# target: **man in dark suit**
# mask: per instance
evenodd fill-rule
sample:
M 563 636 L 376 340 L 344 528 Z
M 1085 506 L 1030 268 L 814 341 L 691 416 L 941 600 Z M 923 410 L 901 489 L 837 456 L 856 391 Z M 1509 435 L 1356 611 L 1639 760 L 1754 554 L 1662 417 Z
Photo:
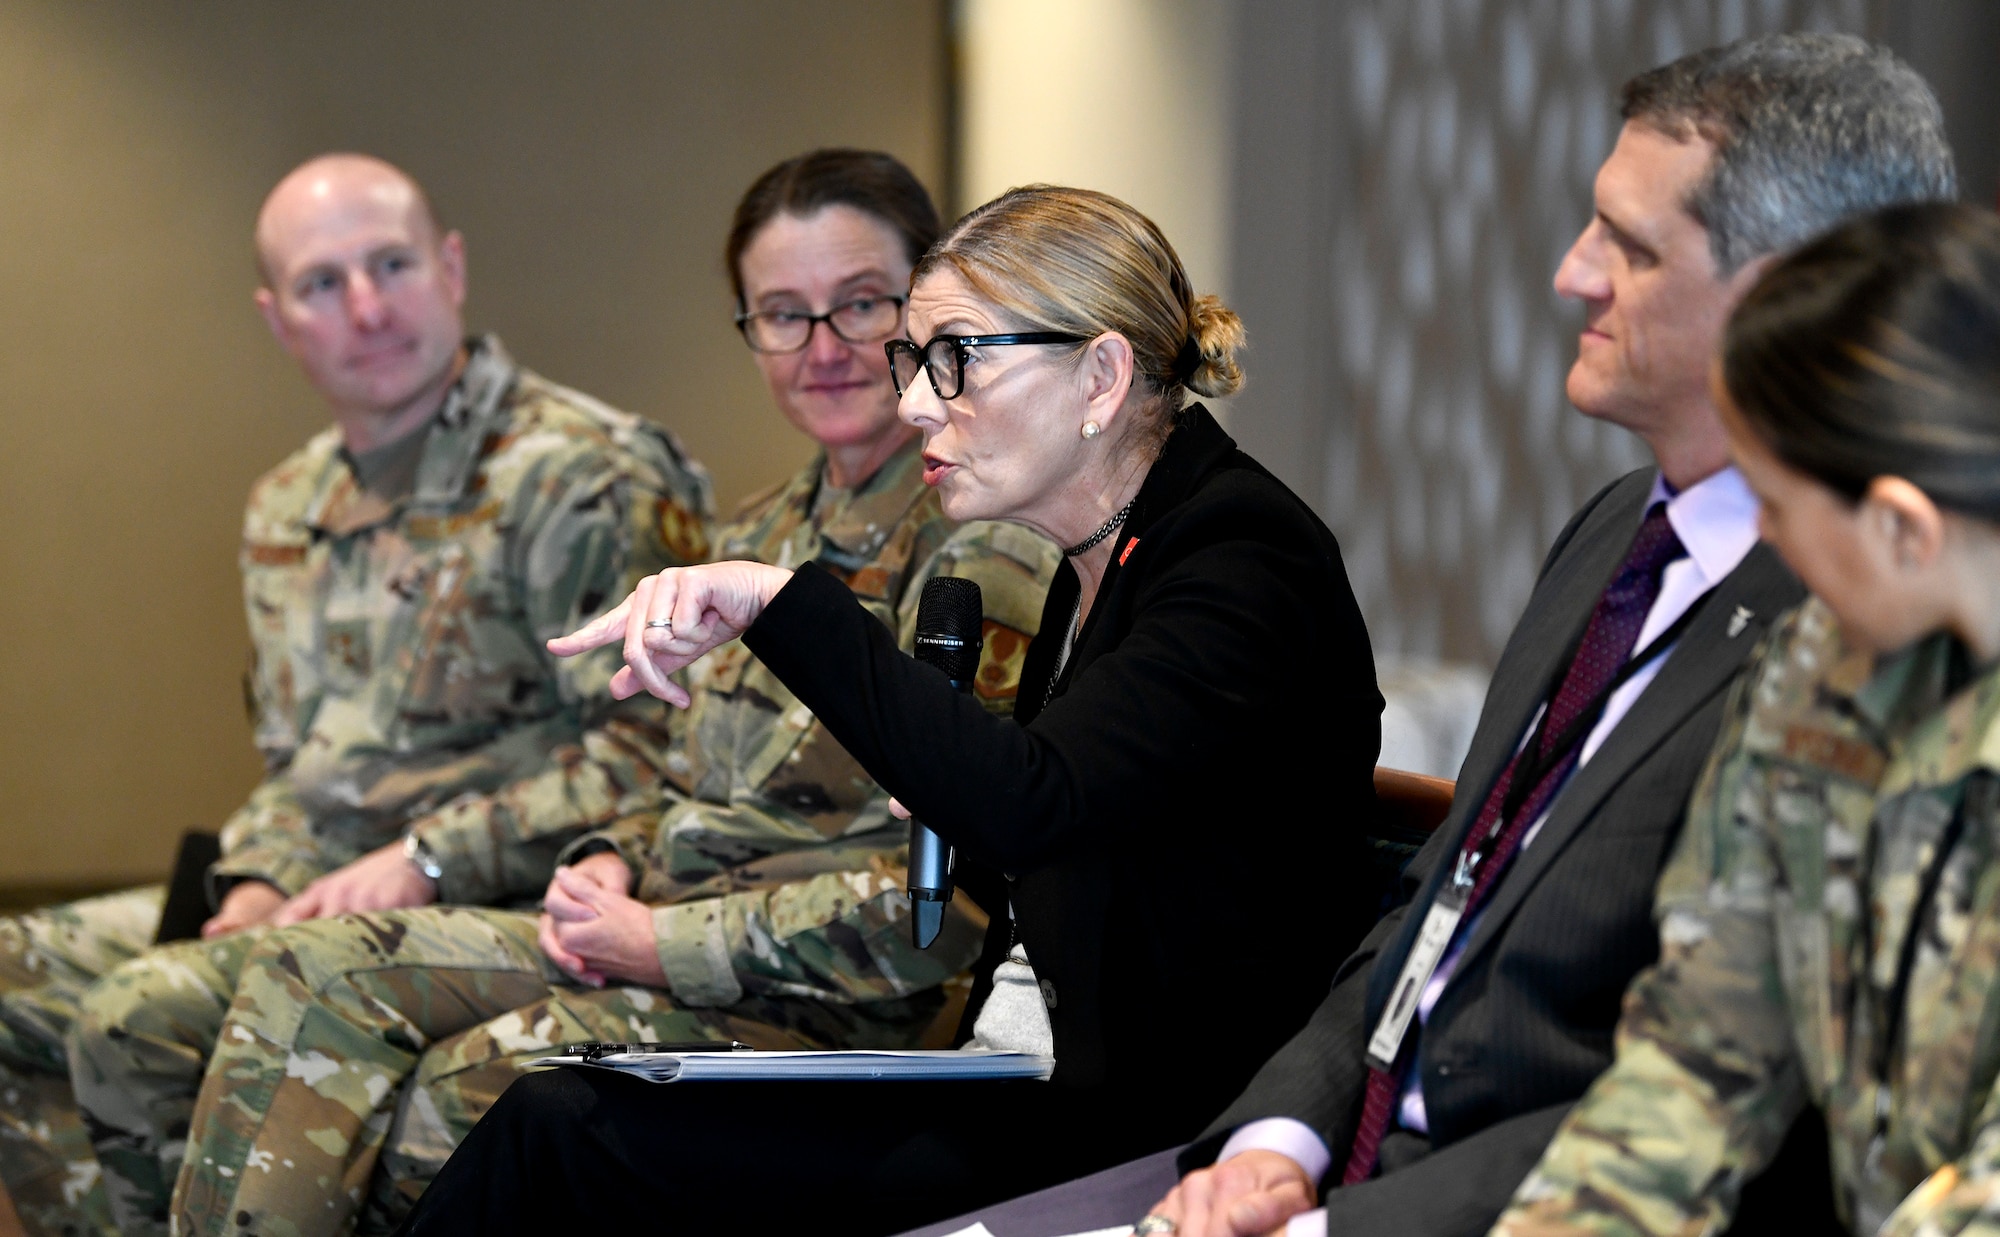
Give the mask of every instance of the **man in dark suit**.
M 1127 1218 L 1157 1199 L 1139 1230 L 1203 1237 L 1273 1233 L 1484 1233 L 1587 1084 L 1608 1065 L 1624 986 L 1658 952 L 1650 896 L 1716 732 L 1725 694 L 1771 620 L 1802 597 L 1801 587 L 1756 535 L 1756 503 L 1730 463 L 1708 384 L 1709 360 L 1731 309 L 1772 258 L 1848 217 L 1898 201 L 1952 196 L 1955 180 L 1938 105 L 1922 80 L 1885 50 L 1845 36 L 1788 34 L 1697 53 L 1637 77 L 1623 89 L 1624 128 L 1595 185 L 1595 212 L 1556 273 L 1557 292 L 1584 305 L 1585 322 L 1566 392 L 1580 411 L 1636 432 L 1658 463 L 1609 485 L 1571 519 L 1547 557 L 1534 593 L 1498 664 L 1449 816 L 1405 873 L 1403 899 L 1346 962 L 1313 1018 L 1195 1144 L 980 1215 L 997 1237 L 1039 1237 Z

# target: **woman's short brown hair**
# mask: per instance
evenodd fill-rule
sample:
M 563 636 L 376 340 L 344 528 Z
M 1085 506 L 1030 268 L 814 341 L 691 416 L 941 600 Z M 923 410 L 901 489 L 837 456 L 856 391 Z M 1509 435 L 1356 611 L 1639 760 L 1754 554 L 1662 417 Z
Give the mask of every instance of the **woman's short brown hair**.
M 1234 393 L 1243 380 L 1235 355 L 1245 336 L 1240 319 L 1214 296 L 1195 296 L 1179 257 L 1154 222 L 1124 202 L 1097 191 L 1032 184 L 1009 191 L 961 218 L 917 263 L 914 279 L 948 266 L 975 291 L 1028 328 L 1091 336 L 1115 330 L 1132 342 L 1136 374 L 1159 396 L 1155 438 L 1164 439 L 1188 392 L 1213 397 Z
M 1855 502 L 1877 476 L 1896 475 L 1916 485 L 1942 507 L 2000 523 L 2000 219 L 1986 209 L 1952 202 L 1895 206 L 1841 226 L 1774 265 L 1745 297 L 1726 329 L 1722 354 L 1723 379 L 1732 401 L 1747 424 L 1786 464 Z
M 941 227 L 938 212 L 927 191 L 906 165 L 887 153 L 845 148 L 822 148 L 786 160 L 765 171 L 744 194 L 736 209 L 725 247 L 725 260 L 739 308 L 744 303 L 740 259 L 758 232 L 780 213 L 806 217 L 827 206 L 846 205 L 879 219 L 897 233 L 909 261 L 914 265 L 937 239 Z

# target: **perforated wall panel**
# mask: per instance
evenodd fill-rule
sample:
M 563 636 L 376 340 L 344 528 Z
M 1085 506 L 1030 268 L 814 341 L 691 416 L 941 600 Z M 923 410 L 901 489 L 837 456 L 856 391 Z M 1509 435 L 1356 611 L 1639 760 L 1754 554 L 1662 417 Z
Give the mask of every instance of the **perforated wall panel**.
M 1319 38 L 1333 131 L 1327 342 L 1322 508 L 1339 536 L 1378 651 L 1492 663 L 1523 606 L 1544 552 L 1573 510 L 1603 483 L 1651 458 L 1634 437 L 1576 414 L 1562 393 L 1582 313 L 1553 295 L 1550 278 L 1589 213 L 1592 178 L 1617 136 L 1616 90 L 1630 74 L 1709 44 L 1776 29 L 1867 30 L 1870 0 L 1353 0 L 1327 13 Z

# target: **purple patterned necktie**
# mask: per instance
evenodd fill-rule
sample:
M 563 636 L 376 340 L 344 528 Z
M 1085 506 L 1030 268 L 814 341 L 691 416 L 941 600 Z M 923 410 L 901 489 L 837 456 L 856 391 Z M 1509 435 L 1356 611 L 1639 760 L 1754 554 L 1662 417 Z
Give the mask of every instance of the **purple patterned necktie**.
M 1665 504 L 1655 504 L 1648 512 L 1625 559 L 1596 605 L 1573 659 L 1548 709 L 1548 719 L 1540 729 L 1540 754 L 1549 752 L 1586 708 L 1591 707 L 1632 654 L 1646 618 L 1656 600 L 1664 567 L 1685 553 L 1667 518 Z M 1503 828 L 1489 856 L 1479 864 L 1459 926 L 1463 932 L 1518 849 L 1527 828 L 1540 818 L 1574 769 L 1583 743 L 1578 740 L 1544 773 Z M 1366 1181 L 1375 1171 L 1381 1141 L 1388 1130 L 1405 1070 L 1413 1057 L 1418 1028 L 1410 1028 L 1391 1072 L 1371 1067 L 1362 1114 L 1342 1180 L 1344 1186 Z M 1525 744 L 1498 778 L 1463 845 L 1464 853 L 1474 852 L 1501 819 L 1514 773 L 1526 752 Z

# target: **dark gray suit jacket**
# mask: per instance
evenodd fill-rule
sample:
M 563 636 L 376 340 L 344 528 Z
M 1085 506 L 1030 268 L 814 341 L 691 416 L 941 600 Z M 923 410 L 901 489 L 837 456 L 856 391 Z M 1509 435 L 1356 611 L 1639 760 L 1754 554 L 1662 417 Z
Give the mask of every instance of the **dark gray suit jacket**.
M 1652 892 L 1716 734 L 1726 691 L 1774 618 L 1803 598 L 1801 586 L 1768 546 L 1758 545 L 1717 589 L 1655 678 L 1591 759 L 1561 791 L 1538 835 L 1502 878 L 1479 918 L 1418 1042 L 1430 1138 L 1399 1132 L 1384 1143 L 1381 1176 L 1356 1188 L 1335 1188 L 1354 1134 L 1366 1081 L 1365 1044 L 1422 921 L 1480 807 L 1560 673 L 1593 608 L 1636 533 L 1655 474 L 1646 468 L 1602 490 L 1571 520 L 1548 555 L 1535 591 L 1496 668 L 1450 815 L 1412 862 L 1403 881 L 1404 904 L 1384 918 L 1338 972 L 1330 993 L 1307 1024 L 1183 1158 L 1183 1170 L 1210 1162 L 1231 1130 L 1258 1118 L 1289 1116 L 1315 1129 L 1336 1153 L 1328 1182 L 1329 1232 L 1484 1233 L 1537 1158 L 1568 1108 L 1613 1058 L 1613 1034 L 1627 982 L 1658 955 Z

